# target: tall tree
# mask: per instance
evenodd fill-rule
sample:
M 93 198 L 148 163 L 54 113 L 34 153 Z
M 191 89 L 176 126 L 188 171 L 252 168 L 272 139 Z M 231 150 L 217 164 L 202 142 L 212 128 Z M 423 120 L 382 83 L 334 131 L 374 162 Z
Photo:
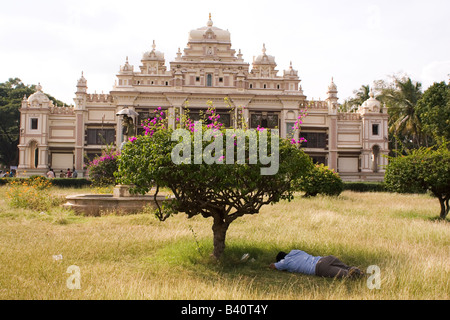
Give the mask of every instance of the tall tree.
M 441 143 L 445 140 L 450 141 L 450 84 L 448 85 L 443 81 L 439 83 L 435 83 L 426 90 L 417 104 L 417 111 L 422 123 L 423 131 L 434 139 L 435 142 Z
M 392 84 L 382 89 L 381 94 L 381 100 L 387 104 L 389 116 L 389 130 L 391 134 L 401 139 L 403 143 L 410 147 L 417 148 L 426 143 L 426 137 L 423 135 L 421 122 L 416 111 L 416 107 L 417 103 L 422 96 L 421 83 L 413 81 L 408 77 L 394 77 L 394 80 Z
M 23 97 L 31 94 L 35 91 L 34 86 L 25 86 L 19 78 L 11 78 L 7 81 L 0 84 L 0 162 L 9 166 L 18 164 L 18 153 L 17 146 L 19 141 L 20 121 L 20 115 L 19 110 Z

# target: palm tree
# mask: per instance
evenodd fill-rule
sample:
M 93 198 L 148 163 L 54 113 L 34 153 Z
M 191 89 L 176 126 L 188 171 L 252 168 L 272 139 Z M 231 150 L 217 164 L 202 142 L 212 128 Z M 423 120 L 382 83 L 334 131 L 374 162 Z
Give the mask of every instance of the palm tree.
M 395 78 L 393 86 L 382 89 L 382 96 L 381 100 L 385 102 L 388 107 L 389 117 L 389 132 L 398 137 L 406 144 L 410 145 L 414 148 L 420 147 L 426 139 L 422 133 L 422 128 L 420 120 L 416 111 L 416 105 L 418 101 L 422 96 L 421 83 L 417 82 L 414 82 L 409 78 Z
M 355 96 L 352 98 L 345 100 L 344 104 L 340 107 L 340 112 L 353 112 L 357 110 L 358 106 L 361 106 L 364 102 L 370 98 L 369 93 L 370 95 L 370 86 L 368 85 L 362 85 L 359 90 L 354 90 L 353 93 Z

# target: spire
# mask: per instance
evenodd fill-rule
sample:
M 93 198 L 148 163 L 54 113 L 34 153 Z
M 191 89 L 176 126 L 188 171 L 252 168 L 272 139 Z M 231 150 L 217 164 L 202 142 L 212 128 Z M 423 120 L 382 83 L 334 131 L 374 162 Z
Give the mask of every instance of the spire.
M 266 50 L 265 43 L 263 43 L 263 47 L 262 52 L 265 56 L 266 53 Z
M 156 47 L 155 40 L 153 40 L 152 48 L 154 51 Z
M 209 20 L 207 21 L 207 25 L 208 27 L 212 27 L 213 23 L 213 21 L 211 19 L 211 13 L 209 13 Z

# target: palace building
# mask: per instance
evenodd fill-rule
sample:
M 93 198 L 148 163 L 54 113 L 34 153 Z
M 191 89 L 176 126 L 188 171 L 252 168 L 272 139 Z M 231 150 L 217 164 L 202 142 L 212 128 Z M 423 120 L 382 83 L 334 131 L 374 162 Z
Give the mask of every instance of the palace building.
M 154 40 L 151 50 L 144 53 L 139 68 L 130 65 L 127 58 L 119 70 L 115 84 L 108 94 L 88 93 L 87 81 L 82 74 L 77 83 L 73 106 L 54 106 L 38 84 L 36 93 L 23 99 L 20 111 L 19 175 L 45 174 L 52 167 L 57 174 L 60 170 L 76 168 L 80 177 L 85 173 L 84 164 L 87 158 L 92 159 L 107 144 L 114 143 L 117 147 L 123 142 L 122 117 L 116 114 L 125 109 L 136 111 L 134 119 L 138 133 L 141 121 L 150 118 L 158 107 L 172 115 L 183 113 L 187 104 L 191 118 L 195 119 L 202 110 L 206 110 L 211 100 L 225 126 L 233 127 L 237 120 L 236 114 L 230 113 L 225 98 L 232 107 L 243 107 L 243 116 L 249 127 L 279 128 L 281 137 L 290 137 L 294 133 L 293 126 L 301 111 L 307 108 L 309 114 L 303 120 L 300 135 L 306 138 L 303 148 L 316 162 L 324 163 L 339 173 L 344 181 L 382 181 L 387 160 L 383 155 L 388 155 L 388 112 L 371 93 L 370 98 L 353 113 L 343 113 L 338 111 L 337 87 L 332 79 L 328 87 L 326 101 L 310 101 L 303 93 L 298 72 L 291 64 L 280 74 L 274 56 L 269 55 L 264 44 L 261 54 L 253 58 L 252 64 L 245 62 L 240 49 L 237 53 L 232 47 L 229 31 L 215 27 L 210 16 L 206 26 L 190 31 L 187 44 L 183 51 L 179 49 L 174 60 L 167 67 L 163 52 L 157 51 Z

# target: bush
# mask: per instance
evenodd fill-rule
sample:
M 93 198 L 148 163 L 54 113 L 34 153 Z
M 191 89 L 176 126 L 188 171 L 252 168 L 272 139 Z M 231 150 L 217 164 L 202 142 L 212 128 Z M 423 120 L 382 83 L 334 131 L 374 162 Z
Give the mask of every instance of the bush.
M 85 178 L 54 178 L 56 179 L 51 179 L 53 186 L 71 188 L 79 188 L 91 186 L 92 183 L 93 182 Z
M 48 210 L 53 206 L 61 204 L 61 199 L 50 195 L 49 190 L 52 185 L 49 179 L 41 176 L 34 176 L 27 179 L 14 179 L 9 181 L 6 195 L 9 201 L 9 205 L 15 208 L 25 208 L 40 211 L 44 211 Z
M 421 148 L 417 150 L 410 151 L 408 155 L 396 157 L 390 157 L 385 176 L 385 184 L 388 190 L 401 193 L 420 193 L 428 191 L 438 198 L 441 207 L 440 218 L 445 219 L 449 211 L 450 187 L 450 152 L 446 145 L 441 145 L 438 149 L 434 150 L 431 148 Z
M 319 194 L 331 196 L 337 196 L 343 191 L 344 187 L 342 180 L 338 174 L 323 164 L 313 166 L 309 173 L 301 179 L 299 181 L 297 186 L 299 190 L 304 191 L 306 197 L 311 196 L 315 196 Z
M 85 178 L 75 178 L 77 179 L 69 178 L 55 178 L 53 179 L 48 179 L 51 182 L 52 186 L 60 187 L 75 188 L 81 188 L 87 186 L 91 186 L 92 182 L 89 180 Z M 22 183 L 29 180 L 29 178 L 19 177 L 21 178 L 0 178 L 0 186 L 3 185 L 7 185 L 8 183 L 15 182 Z M 46 177 L 42 176 L 38 176 L 43 179 L 47 179 Z
M 106 149 L 102 150 L 102 154 L 93 159 L 88 165 L 88 174 L 93 186 L 99 186 L 116 185 L 116 180 L 114 174 L 118 169 L 118 164 L 117 160 L 119 155 L 120 155 L 120 151 L 116 151 L 112 145 L 109 145 Z
M 344 182 L 343 190 L 347 190 L 357 192 L 386 192 L 387 190 L 385 187 L 384 183 L 380 182 Z

